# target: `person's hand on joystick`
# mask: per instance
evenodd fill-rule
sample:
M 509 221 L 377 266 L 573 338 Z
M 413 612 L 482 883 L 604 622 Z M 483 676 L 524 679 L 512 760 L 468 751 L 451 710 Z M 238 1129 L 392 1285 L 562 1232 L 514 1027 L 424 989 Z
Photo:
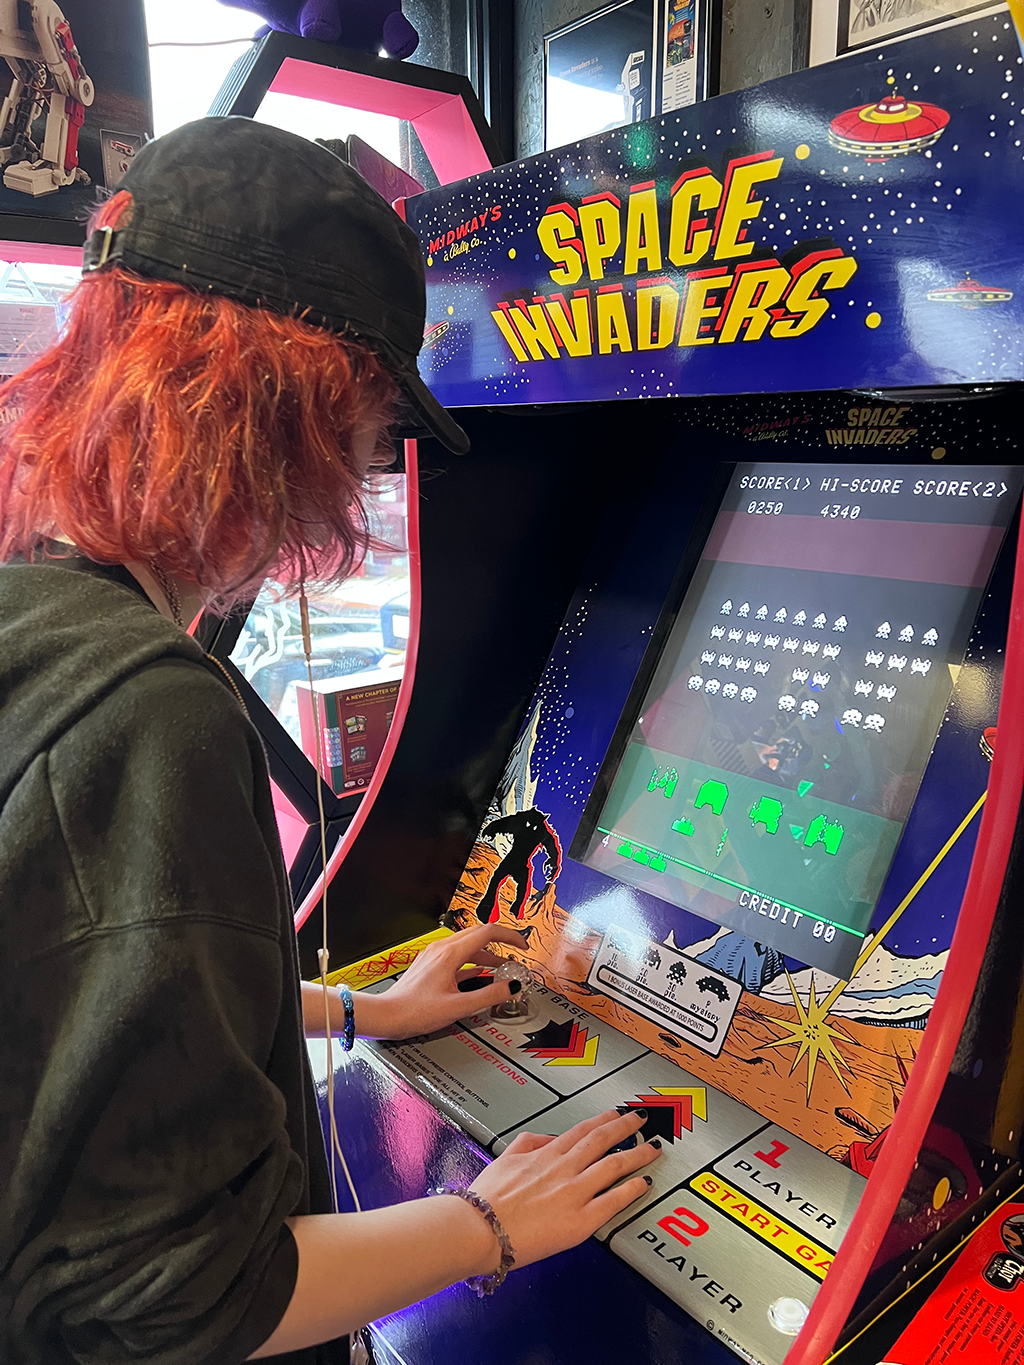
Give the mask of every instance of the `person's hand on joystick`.
M 508 981 L 510 998 L 492 1005 L 490 1012 L 492 1018 L 507 1020 L 524 1019 L 531 1015 L 531 1006 L 528 996 L 537 982 L 529 968 L 513 959 L 506 959 L 493 973 L 495 981 Z
M 470 1014 L 508 1004 L 534 982 L 528 968 L 496 953 L 487 945 L 503 945 L 521 952 L 526 946 L 522 936 L 513 929 L 498 925 L 481 925 L 426 946 L 405 973 L 386 991 L 376 995 L 357 990 L 353 996 L 356 1032 L 361 1037 L 398 1040 L 435 1032 Z M 303 991 L 307 1033 L 314 1034 L 323 1030 L 323 1005 L 319 986 L 304 983 Z M 460 983 L 479 979 L 486 983 L 469 993 L 459 989 Z

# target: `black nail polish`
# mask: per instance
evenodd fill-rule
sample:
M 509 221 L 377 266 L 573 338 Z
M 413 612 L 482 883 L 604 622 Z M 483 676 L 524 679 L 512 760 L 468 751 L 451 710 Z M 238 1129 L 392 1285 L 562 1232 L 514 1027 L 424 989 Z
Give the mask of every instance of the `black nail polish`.
M 511 980 L 509 983 L 509 991 L 511 995 L 517 995 L 522 989 L 522 983 L 517 980 Z
M 648 1146 L 660 1151 L 662 1147 L 662 1141 L 658 1138 L 654 1138 L 649 1141 Z
M 648 1111 L 644 1108 L 638 1108 L 631 1111 L 635 1116 L 643 1120 L 648 1119 Z
M 653 1184 L 653 1180 L 649 1175 L 644 1175 L 643 1178 L 648 1186 L 650 1188 Z

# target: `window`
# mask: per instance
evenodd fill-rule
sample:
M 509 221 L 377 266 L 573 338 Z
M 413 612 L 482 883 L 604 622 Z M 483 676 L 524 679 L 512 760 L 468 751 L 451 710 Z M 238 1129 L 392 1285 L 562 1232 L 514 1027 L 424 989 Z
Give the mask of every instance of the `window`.
M 64 316 L 65 299 L 80 279 L 80 270 L 67 266 L 0 262 L 0 378 L 10 377 L 20 372 L 55 341 Z
M 145 0 L 156 136 L 207 114 L 236 59 L 243 54 L 264 22 L 255 14 L 210 0 Z M 301 96 L 268 92 L 255 118 L 309 139 L 336 142 L 354 134 L 427 187 L 436 182 L 412 128 L 406 121 Z M 411 62 L 464 74 L 469 60 L 467 16 L 464 0 L 406 0 L 403 11 L 420 33 L 420 42 Z
M 285 600 L 276 586 L 269 582 L 258 596 L 230 657 L 278 720 L 339 795 L 366 788 L 389 731 L 404 668 L 409 637 L 410 587 L 406 533 L 405 475 L 394 475 L 369 505 L 376 544 L 357 573 L 335 590 L 308 593 L 312 650 L 310 670 L 305 660 L 298 600 Z
M 157 136 L 185 123 L 205 116 L 233 63 L 246 49 L 262 22 L 255 14 L 221 5 L 217 0 L 146 0 L 145 8 L 150 50 L 150 65 L 154 110 L 154 131 Z

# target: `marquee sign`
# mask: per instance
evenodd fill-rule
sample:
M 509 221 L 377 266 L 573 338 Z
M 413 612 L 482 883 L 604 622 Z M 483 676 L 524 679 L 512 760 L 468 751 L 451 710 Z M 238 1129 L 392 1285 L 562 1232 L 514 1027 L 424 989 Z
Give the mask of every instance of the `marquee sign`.
M 420 235 L 427 263 L 428 333 L 421 368 L 437 397 L 452 406 L 842 388 L 891 388 L 1014 380 L 1024 378 L 1023 262 L 1014 228 L 1024 215 L 1024 71 L 1009 16 L 1002 12 L 603 134 L 417 197 L 407 203 L 407 219 Z

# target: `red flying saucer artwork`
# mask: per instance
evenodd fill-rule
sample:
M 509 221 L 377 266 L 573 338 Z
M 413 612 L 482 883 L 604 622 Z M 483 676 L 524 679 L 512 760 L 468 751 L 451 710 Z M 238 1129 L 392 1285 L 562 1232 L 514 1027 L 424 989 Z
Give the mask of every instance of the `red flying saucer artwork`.
M 443 338 L 450 328 L 450 323 L 447 321 L 443 321 L 427 329 L 424 335 L 423 346 L 428 349 L 432 349 Z
M 984 306 L 1007 302 L 1013 298 L 1013 291 L 1002 287 L 984 285 L 968 277 L 951 287 L 940 288 L 928 291 L 926 297 L 929 302 L 949 304 L 967 309 L 974 309 Z
M 842 152 L 863 157 L 870 162 L 880 162 L 899 156 L 921 151 L 933 144 L 941 135 L 949 121 L 949 114 L 938 106 L 922 101 L 909 101 L 903 96 L 893 91 L 874 104 L 867 104 L 846 110 L 832 120 L 829 130 L 829 143 Z

